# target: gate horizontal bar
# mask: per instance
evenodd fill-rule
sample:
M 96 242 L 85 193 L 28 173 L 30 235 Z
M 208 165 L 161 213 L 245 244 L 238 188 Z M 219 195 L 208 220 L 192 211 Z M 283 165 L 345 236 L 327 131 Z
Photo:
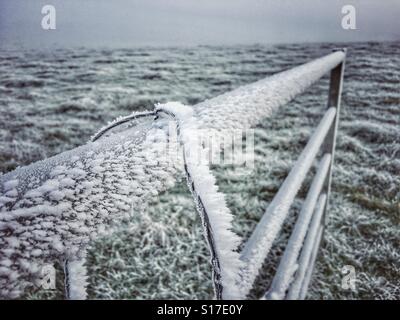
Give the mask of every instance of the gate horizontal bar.
M 313 271 L 314 271 L 315 262 L 318 254 L 320 243 L 322 238 L 323 230 L 323 226 L 321 225 L 318 230 L 318 232 L 314 242 L 314 245 L 310 259 L 303 282 L 301 287 L 300 294 L 298 298 L 300 300 L 304 300 L 306 296 L 311 279 Z
M 295 273 L 297 260 L 305 239 L 318 199 L 328 173 L 331 160 L 331 154 L 325 154 L 320 162 L 319 166 L 305 200 L 294 227 L 294 229 L 290 237 L 269 291 L 267 295 L 267 299 L 283 299 L 288 288 L 293 275 Z
M 290 287 L 286 298 L 291 300 L 294 299 L 298 299 L 306 273 L 310 266 L 309 264 L 311 256 L 315 246 L 316 240 L 318 240 L 318 233 L 321 226 L 321 220 L 324 210 L 327 199 L 326 194 L 322 194 L 319 198 L 311 223 L 309 227 L 304 245 L 301 252 L 298 264 L 299 265 L 295 275 L 295 277 Z
M 248 240 L 241 254 L 241 259 L 247 264 L 242 273 L 244 295 L 249 292 L 256 277 L 271 247 L 274 240 L 279 232 L 292 204 L 294 199 L 300 188 L 330 128 L 335 118 L 337 108 L 331 107 L 326 112 L 301 154 L 277 193 L 266 210 L 263 216 Z

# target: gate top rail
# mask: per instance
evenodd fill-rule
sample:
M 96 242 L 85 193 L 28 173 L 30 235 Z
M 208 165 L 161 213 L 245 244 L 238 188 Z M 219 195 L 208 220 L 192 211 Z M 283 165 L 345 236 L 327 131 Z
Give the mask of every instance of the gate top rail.
M 317 59 L 250 84 L 238 88 L 232 91 L 194 105 L 200 129 L 246 129 L 258 123 L 278 108 L 293 99 L 304 91 L 329 71 L 345 60 L 345 53 L 342 49 Z M 101 142 L 90 143 L 34 163 L 27 166 L 21 167 L 0 176 L 0 192 L 4 192 L 4 183 L 18 176 L 24 181 L 35 171 L 39 171 L 39 178 L 44 177 L 57 165 L 70 164 L 72 155 L 81 158 L 86 158 L 87 153 L 105 150 L 113 151 L 121 143 L 117 137 L 109 137 Z

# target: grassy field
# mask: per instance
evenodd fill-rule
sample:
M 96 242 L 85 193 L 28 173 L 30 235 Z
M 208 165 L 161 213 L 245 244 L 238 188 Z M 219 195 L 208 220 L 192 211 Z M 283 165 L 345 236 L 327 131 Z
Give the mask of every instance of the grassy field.
M 333 180 L 333 187 L 329 210 L 329 221 L 317 262 L 308 298 L 313 299 L 400 299 L 400 129 L 400 68 L 399 43 L 366 44 L 360 43 L 349 46 Z M 100 299 L 122 298 L 126 299 L 171 298 L 188 299 L 212 298 L 211 276 L 208 252 L 201 233 L 201 226 L 182 176 L 174 187 L 153 200 L 153 205 L 147 208 L 137 208 L 132 221 L 128 221 L 110 237 L 99 239 L 91 246 L 88 257 L 89 297 Z M 263 120 L 255 130 L 256 159 L 254 171 L 244 171 L 239 168 L 221 166 L 213 168 L 219 184 L 236 219 L 234 223 L 235 230 L 244 237 L 249 235 L 292 166 L 326 107 L 328 82 L 326 77 L 303 95 L 281 109 L 270 118 Z M 212 83 L 205 89 L 207 97 L 226 91 L 236 86 L 301 63 L 328 52 L 331 45 L 298 46 L 291 46 L 260 49 L 268 60 L 270 67 L 264 74 L 256 74 L 257 67 L 263 65 L 261 60 L 248 70 L 244 61 L 242 71 L 253 74 L 219 87 Z M 311 178 L 310 174 L 295 203 L 282 233 L 275 243 L 252 293 L 253 298 L 259 297 L 269 285 Z M 22 153 L 23 136 L 16 132 L 14 142 L 16 156 L 12 157 L 13 143 L 9 143 L 2 153 L 2 170 L 7 171 L 17 164 L 22 164 L 61 150 L 59 146 L 46 145 L 43 149 L 33 147 L 42 135 L 34 138 L 27 155 Z M 355 291 L 344 290 L 341 286 L 342 277 L 341 270 L 344 265 L 354 265 L 357 280 Z M 183 102 L 199 101 L 202 94 L 198 90 L 191 96 L 188 92 L 197 83 L 192 83 L 177 95 Z M 60 139 L 68 141 L 63 148 L 81 143 L 81 138 L 69 126 Z M 61 289 L 55 292 L 27 293 L 28 298 L 61 297 Z M 230 64 L 217 75 L 222 79 L 230 78 L 237 71 Z M 91 125 L 85 129 L 84 133 L 106 118 L 101 113 L 98 119 L 86 120 Z M 243 49 L 245 59 L 258 56 L 254 51 Z M 204 72 L 211 72 L 218 63 L 214 61 Z M 134 109 L 140 103 L 137 101 L 126 108 Z M 116 106 L 111 114 L 118 111 Z

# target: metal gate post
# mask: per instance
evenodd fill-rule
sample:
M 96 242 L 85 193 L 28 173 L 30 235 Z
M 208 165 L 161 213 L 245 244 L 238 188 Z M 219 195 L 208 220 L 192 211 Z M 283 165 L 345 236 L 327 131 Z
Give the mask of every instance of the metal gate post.
M 336 108 L 336 114 L 335 119 L 328 133 L 325 141 L 322 147 L 323 154 L 327 153 L 331 153 L 331 161 L 329 171 L 325 182 L 324 187 L 322 192 L 326 193 L 327 197 L 322 222 L 323 225 L 326 225 L 327 221 L 327 211 L 329 206 L 329 202 L 331 187 L 332 173 L 334 158 L 336 143 L 336 139 L 339 120 L 340 113 L 341 99 L 342 89 L 343 83 L 343 79 L 345 64 L 345 58 L 343 61 L 331 71 L 330 77 L 330 81 L 329 94 L 328 99 L 327 108 L 334 107 Z M 346 48 L 341 50 L 346 54 Z

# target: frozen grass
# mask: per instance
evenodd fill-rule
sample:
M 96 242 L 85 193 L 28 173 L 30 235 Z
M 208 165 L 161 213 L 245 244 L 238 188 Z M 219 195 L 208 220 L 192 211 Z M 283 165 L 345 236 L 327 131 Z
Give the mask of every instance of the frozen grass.
M 385 44 L 357 44 L 349 47 L 336 157 L 333 178 L 333 189 L 329 210 L 329 221 L 308 296 L 312 299 L 400 299 L 400 279 L 400 176 L 400 116 L 400 56 L 393 54 L 399 50 L 399 43 Z M 103 299 L 117 298 L 132 299 L 159 298 L 167 299 L 212 298 L 212 290 L 208 251 L 202 237 L 200 222 L 183 178 L 175 187 L 156 198 L 152 206 L 134 215 L 133 221 L 128 222 L 110 237 L 98 239 L 92 246 L 88 254 L 89 297 Z M 228 205 L 235 217 L 234 230 L 245 237 L 251 232 L 290 169 L 324 111 L 327 92 L 326 78 L 305 94 L 281 109 L 273 116 L 256 128 L 255 146 L 257 155 L 253 171 L 221 166 L 213 168 L 221 191 L 225 193 Z M 204 92 L 200 92 L 198 82 L 188 82 L 176 100 L 195 101 L 223 92 L 245 82 L 250 82 L 277 71 L 296 65 L 323 54 L 330 48 L 326 45 L 310 47 L 298 45 L 282 47 L 238 49 L 244 59 L 255 58 L 252 68 L 245 62 L 239 63 L 222 49 L 212 49 L 214 54 L 198 53 L 215 59 L 203 72 L 197 71 L 196 77 L 204 77 Z M 15 152 L 10 142 L 2 147 L 2 171 L 9 171 L 15 164 L 23 164 L 81 142 L 72 128 L 74 121 L 68 124 L 68 131 L 61 130 L 62 137 L 43 141 L 46 148 L 30 148 L 22 146 L 29 135 L 14 132 Z M 306 185 L 301 191 L 292 211 L 284 226 L 284 231 L 277 239 L 251 294 L 253 298 L 260 297 L 269 285 L 306 190 Z M 344 265 L 352 265 L 356 268 L 357 290 L 352 292 L 341 288 L 341 270 Z M 26 294 L 30 298 L 62 298 L 61 271 L 58 271 L 59 290 L 52 293 L 42 291 Z M 88 138 L 97 122 L 86 115 L 82 120 L 90 124 L 82 130 Z M 36 129 L 37 123 L 32 123 L 32 133 L 42 132 L 57 136 L 57 129 Z M 128 109 L 136 107 L 139 98 L 126 104 Z M 223 77 L 229 84 L 212 84 Z M 7 138 L 13 131 L 2 129 Z M 224 56 L 223 68 L 217 63 Z M 157 98 L 164 95 L 153 92 Z M 192 95 L 189 88 L 196 88 Z M 178 68 L 186 67 L 184 62 Z M 239 73 L 245 76 L 235 78 Z M 63 139 L 69 143 L 60 144 Z M 270 68 L 265 68 L 266 60 Z M 163 81 L 155 79 L 158 84 Z

